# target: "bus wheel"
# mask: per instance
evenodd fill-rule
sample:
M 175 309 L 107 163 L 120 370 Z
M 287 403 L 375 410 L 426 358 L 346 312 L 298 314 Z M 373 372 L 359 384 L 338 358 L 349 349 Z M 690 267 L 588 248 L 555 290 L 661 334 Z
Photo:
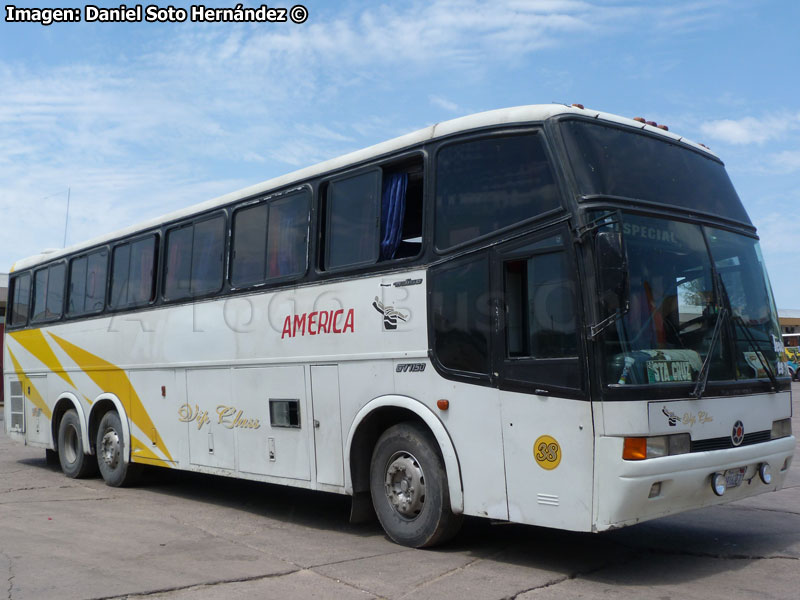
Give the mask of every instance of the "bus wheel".
M 428 430 L 414 422 L 404 422 L 391 427 L 380 436 L 373 451 L 370 472 L 370 489 L 374 508 L 384 530 L 393 541 L 411 547 L 426 547 L 447 541 L 457 533 L 463 519 L 451 512 L 446 472 L 435 440 Z
M 97 462 L 102 476 L 106 484 L 113 487 L 123 487 L 134 483 L 138 478 L 140 471 L 140 466 L 129 462 L 124 461 L 125 451 L 123 432 L 120 419 L 116 411 L 110 409 L 101 419 L 97 434 L 96 444 Z
M 75 409 L 69 409 L 64 414 L 59 425 L 58 436 L 58 457 L 63 473 L 70 478 L 84 478 L 96 473 L 96 464 L 92 457 L 85 454 L 82 441 L 80 419 Z

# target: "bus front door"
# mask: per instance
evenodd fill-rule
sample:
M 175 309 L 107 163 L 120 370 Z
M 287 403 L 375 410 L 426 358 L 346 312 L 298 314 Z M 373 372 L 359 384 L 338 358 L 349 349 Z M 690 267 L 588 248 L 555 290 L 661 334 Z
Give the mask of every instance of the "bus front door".
M 509 519 L 518 522 L 576 530 L 588 530 L 591 525 L 593 467 L 593 426 L 591 405 L 583 388 L 576 264 L 567 228 L 561 225 L 497 247 L 493 259 L 493 376 L 499 389 Z

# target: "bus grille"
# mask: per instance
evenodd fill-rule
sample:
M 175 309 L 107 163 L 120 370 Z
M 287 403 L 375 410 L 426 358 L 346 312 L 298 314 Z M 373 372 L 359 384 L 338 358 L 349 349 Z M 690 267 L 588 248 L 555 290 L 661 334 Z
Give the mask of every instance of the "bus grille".
M 721 437 L 708 439 L 691 441 L 690 452 L 699 452 L 735 448 L 730 437 Z M 750 433 L 745 435 L 740 447 L 770 441 L 771 437 L 771 430 Z

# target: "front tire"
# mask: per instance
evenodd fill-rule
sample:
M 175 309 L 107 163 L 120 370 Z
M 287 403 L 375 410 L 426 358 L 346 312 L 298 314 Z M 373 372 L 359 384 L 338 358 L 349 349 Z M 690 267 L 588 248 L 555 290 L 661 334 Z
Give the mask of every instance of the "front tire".
M 101 474 L 106 484 L 112 487 L 124 487 L 135 483 L 140 474 L 140 466 L 124 460 L 126 450 L 121 422 L 116 411 L 112 410 L 103 415 L 97 432 L 96 445 L 97 463 Z
M 69 478 L 84 478 L 96 473 L 96 463 L 92 457 L 86 454 L 83 445 L 81 431 L 81 421 L 75 409 L 69 409 L 64 414 L 59 425 L 58 438 L 58 457 L 63 473 Z
M 426 547 L 445 542 L 454 536 L 460 528 L 462 517 L 451 512 L 446 473 L 438 445 L 430 432 L 423 426 L 414 422 L 404 422 L 387 429 L 379 438 L 373 451 L 370 470 L 370 489 L 374 508 L 381 524 L 388 536 L 397 543 L 412 547 Z

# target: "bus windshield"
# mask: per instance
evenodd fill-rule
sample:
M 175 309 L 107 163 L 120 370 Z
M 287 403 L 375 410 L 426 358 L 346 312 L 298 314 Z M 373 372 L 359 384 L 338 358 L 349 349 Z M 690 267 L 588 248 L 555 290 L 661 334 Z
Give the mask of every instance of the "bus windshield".
M 621 227 L 627 251 L 629 293 L 622 303 L 622 316 L 602 332 L 605 383 L 611 385 L 647 385 L 680 382 L 696 382 L 702 371 L 707 371 L 707 381 L 723 381 L 770 378 L 784 375 L 779 326 L 759 244 L 755 239 L 716 228 L 683 222 L 623 213 Z
M 702 212 L 749 225 L 752 224 L 721 162 L 686 146 L 646 133 L 607 124 L 577 120 L 564 121 L 562 127 L 571 164 L 580 193 L 584 196 L 599 196 L 627 198 Z

